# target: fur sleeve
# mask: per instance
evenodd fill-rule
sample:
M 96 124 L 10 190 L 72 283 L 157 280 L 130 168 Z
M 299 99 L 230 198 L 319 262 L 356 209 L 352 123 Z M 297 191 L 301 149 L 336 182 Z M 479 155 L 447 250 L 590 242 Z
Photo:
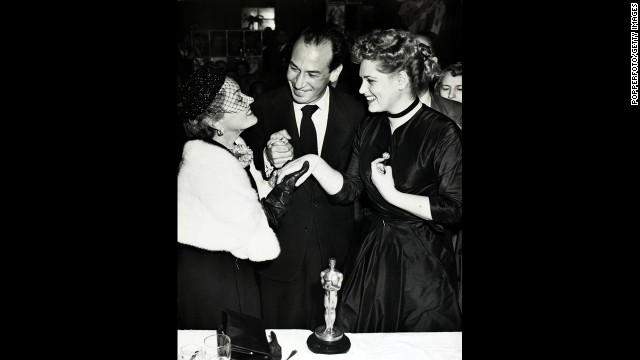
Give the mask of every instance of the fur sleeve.
M 228 251 L 238 258 L 256 261 L 272 260 L 279 255 L 280 249 L 278 241 L 273 231 L 269 226 L 256 191 L 252 188 L 246 173 L 235 157 L 223 149 L 199 140 L 186 142 L 183 152 L 183 158 L 178 177 L 178 242 L 213 251 Z

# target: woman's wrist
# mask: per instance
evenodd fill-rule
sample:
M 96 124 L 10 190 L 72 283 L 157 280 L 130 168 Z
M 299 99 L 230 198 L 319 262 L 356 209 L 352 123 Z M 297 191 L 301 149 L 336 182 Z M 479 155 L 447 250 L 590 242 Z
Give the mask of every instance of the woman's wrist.
M 314 159 L 314 164 L 310 167 L 310 171 L 313 170 L 312 174 L 320 184 L 323 188 L 327 194 L 332 195 L 336 194 L 342 189 L 343 183 L 343 178 L 341 173 L 334 169 L 319 156 L 315 155 L 318 159 Z
M 398 203 L 402 193 L 401 193 L 394 187 L 387 189 L 383 192 L 381 192 L 382 197 L 388 202 L 394 206 L 398 206 Z

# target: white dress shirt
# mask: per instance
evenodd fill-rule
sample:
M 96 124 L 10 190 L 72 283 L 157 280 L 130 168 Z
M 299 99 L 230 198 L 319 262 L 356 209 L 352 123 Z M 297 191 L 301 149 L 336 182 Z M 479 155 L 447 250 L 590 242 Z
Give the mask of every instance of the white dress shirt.
M 326 91 L 320 99 L 315 104 L 303 104 L 293 103 L 298 131 L 298 135 L 300 135 L 300 129 L 302 117 L 303 115 L 302 108 L 307 105 L 317 105 L 318 109 L 312 114 L 311 118 L 316 130 L 318 149 L 318 154 L 321 155 L 327 126 L 328 119 L 330 91 L 327 86 Z

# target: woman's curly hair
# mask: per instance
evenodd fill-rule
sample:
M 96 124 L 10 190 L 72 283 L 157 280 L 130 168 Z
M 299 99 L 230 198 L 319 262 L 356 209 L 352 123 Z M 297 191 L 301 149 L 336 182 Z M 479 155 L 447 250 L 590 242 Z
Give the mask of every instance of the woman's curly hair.
M 394 74 L 400 71 L 404 70 L 410 78 L 413 95 L 419 95 L 428 89 L 430 83 L 438 78 L 441 74 L 441 70 L 436 61 L 432 59 L 433 53 L 431 47 L 425 45 L 416 40 L 415 36 L 408 31 L 395 29 L 381 30 L 376 29 L 369 33 L 359 37 L 351 50 L 351 60 L 358 65 L 364 60 L 375 61 L 377 70 L 386 74 Z

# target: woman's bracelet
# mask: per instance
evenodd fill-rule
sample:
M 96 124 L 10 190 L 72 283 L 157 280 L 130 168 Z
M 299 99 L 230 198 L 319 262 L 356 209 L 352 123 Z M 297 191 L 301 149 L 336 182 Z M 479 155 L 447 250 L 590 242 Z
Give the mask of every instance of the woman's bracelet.
M 271 174 L 268 180 L 268 185 L 272 188 L 274 188 L 275 187 L 277 183 L 277 179 L 279 171 L 278 169 L 274 169 Z

